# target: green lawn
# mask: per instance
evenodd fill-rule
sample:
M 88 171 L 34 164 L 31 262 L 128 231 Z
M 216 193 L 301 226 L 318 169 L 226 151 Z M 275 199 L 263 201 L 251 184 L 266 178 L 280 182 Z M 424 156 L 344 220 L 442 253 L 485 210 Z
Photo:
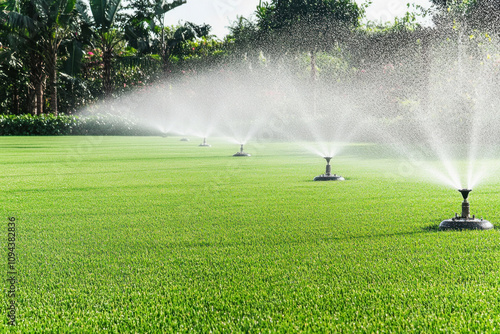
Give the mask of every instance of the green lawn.
M 313 177 L 324 172 L 324 161 L 295 144 L 250 142 L 245 148 L 253 157 L 231 157 L 240 147 L 212 138 L 212 148 L 199 148 L 200 139 L 180 143 L 179 138 L 85 137 L 0 137 L 2 227 L 0 233 L 4 259 L 0 259 L 7 278 L 7 217 L 16 217 L 17 326 L 7 326 L 7 281 L 4 285 L 0 331 L 70 333 L 114 332 L 118 333 L 219 332 L 480 332 L 500 331 L 500 231 L 437 232 L 437 225 L 460 210 L 461 196 L 457 191 L 400 174 L 401 161 L 386 155 L 380 147 L 363 144 L 352 145 L 332 161 L 333 170 L 347 178 L 345 182 L 311 182 Z M 470 193 L 471 211 L 499 225 L 500 182 L 495 179 Z

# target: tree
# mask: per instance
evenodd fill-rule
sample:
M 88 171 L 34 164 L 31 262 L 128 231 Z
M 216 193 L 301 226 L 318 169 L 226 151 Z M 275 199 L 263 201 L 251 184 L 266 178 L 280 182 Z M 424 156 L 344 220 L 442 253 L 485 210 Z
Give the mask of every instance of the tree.
M 42 44 L 45 44 L 42 48 L 44 51 L 44 57 L 47 61 L 47 68 L 51 91 L 51 108 L 56 117 L 58 114 L 57 88 L 58 68 L 58 54 L 59 48 L 64 39 L 70 35 L 69 24 L 73 16 L 73 12 L 76 1 L 74 0 L 56 0 L 48 3 L 44 2 L 43 10 L 40 11 L 40 15 L 45 15 L 45 26 L 43 30 L 43 34 L 44 38 Z
M 70 34 L 69 25 L 73 16 L 76 0 L 42 0 L 20 1 L 10 0 L 2 4 L 1 17 L 9 28 L 11 32 L 24 40 L 24 46 L 28 53 L 29 62 L 31 71 L 31 81 L 34 86 L 36 105 L 34 113 L 38 114 L 43 112 L 43 94 L 46 74 L 49 79 L 49 85 L 51 93 L 50 106 L 54 114 L 58 116 L 57 90 L 58 52 L 62 41 Z
M 500 1 L 496 0 L 431 0 L 431 1 L 437 9 L 439 13 L 435 16 L 435 20 L 439 22 L 446 22 L 447 17 L 453 21 L 457 21 L 469 29 L 477 29 L 498 34 L 500 33 Z
M 174 0 L 170 3 L 165 0 L 140 0 L 131 4 L 129 8 L 134 9 L 134 13 L 130 17 L 126 26 L 126 36 L 131 46 L 137 49 L 142 54 L 154 53 L 159 55 L 162 60 L 162 67 L 164 75 L 167 75 L 170 70 L 171 57 L 180 50 L 182 44 L 188 41 L 209 36 L 211 26 L 204 24 L 199 26 L 192 23 L 188 22 L 174 30 L 166 27 L 164 23 L 164 17 L 166 13 L 186 3 L 186 0 Z
M 190 22 L 186 22 L 183 26 L 178 27 L 175 31 L 172 37 L 167 40 L 163 57 L 164 63 L 167 67 L 166 71 L 168 71 L 168 66 L 170 63 L 170 58 L 174 55 L 180 53 L 183 44 L 189 41 L 193 41 L 197 38 L 201 38 L 209 36 L 211 26 L 206 24 L 199 26 Z
M 281 48 L 303 50 L 309 51 L 311 56 L 311 78 L 316 79 L 315 55 L 318 50 L 327 48 L 339 41 L 349 32 L 358 25 L 364 11 L 352 0 L 272 0 L 271 3 L 259 4 L 256 11 L 260 31 L 268 36 L 278 34 L 278 39 L 285 43 Z
M 246 18 L 239 16 L 235 22 L 229 27 L 230 33 L 226 38 L 228 42 L 233 42 L 233 48 L 242 52 L 246 54 L 250 52 L 255 53 L 259 42 L 259 28 L 255 22 Z
M 144 54 L 153 53 L 160 54 L 165 49 L 166 37 L 164 18 L 166 13 L 186 3 L 186 0 L 174 0 L 170 3 L 164 0 L 138 0 L 130 4 L 127 8 L 133 10 L 132 14 L 128 16 L 125 28 L 126 33 L 126 37 L 132 47 L 136 48 L 140 52 Z
M 0 95 L 1 107 L 15 114 L 21 114 L 21 101 L 23 95 L 28 95 L 26 89 L 29 82 L 24 70 L 24 63 L 22 56 L 24 52 L 22 42 L 15 36 L 0 35 L 2 37 L 6 37 L 0 39 Z
M 472 5 L 469 11 L 468 16 L 468 20 L 470 23 L 471 27 L 482 30 L 490 32 L 496 34 L 500 34 L 500 1 L 496 0 L 476 0 Z
M 174 28 L 165 26 L 164 19 L 166 13 L 186 3 L 186 0 L 174 0 L 170 2 L 163 0 L 140 0 L 130 4 L 128 8 L 134 11 L 128 18 L 125 28 L 125 36 L 130 45 L 139 51 L 137 52 L 142 55 L 157 55 L 161 58 L 163 74 L 166 75 L 171 71 L 170 67 L 173 56 L 180 53 L 183 44 L 192 40 L 209 36 L 210 26 L 205 24 L 199 26 L 187 21 L 184 25 Z
M 112 92 L 112 85 L 111 76 L 113 56 L 114 50 L 117 45 L 122 39 L 119 31 L 114 28 L 117 13 L 121 5 L 121 0 L 90 0 L 90 5 L 93 16 L 98 40 L 102 50 L 103 64 L 103 89 L 106 97 L 110 97 Z

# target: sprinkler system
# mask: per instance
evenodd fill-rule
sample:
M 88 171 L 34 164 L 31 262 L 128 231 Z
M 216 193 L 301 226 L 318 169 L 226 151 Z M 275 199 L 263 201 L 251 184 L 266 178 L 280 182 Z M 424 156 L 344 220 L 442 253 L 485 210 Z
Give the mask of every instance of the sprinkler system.
M 439 230 L 451 230 L 449 229 L 458 230 L 467 229 L 488 230 L 493 228 L 493 225 L 488 221 L 481 218 L 481 219 L 476 218 L 475 215 L 470 216 L 470 205 L 467 199 L 472 189 L 459 189 L 458 191 L 461 193 L 464 200 L 462 203 L 462 212 L 460 217 L 457 213 L 453 218 L 442 221 L 439 226 Z
M 327 162 L 325 174 L 320 175 L 315 177 L 314 180 L 315 181 L 341 181 L 345 180 L 343 177 L 336 174 L 331 175 L 331 169 L 330 160 L 333 158 L 331 157 L 324 157 L 324 158 Z
M 180 141 L 186 142 L 191 141 L 187 138 L 181 138 Z
M 211 147 L 211 145 L 206 142 L 206 138 L 203 138 L 203 142 L 198 146 L 203 147 Z
M 233 156 L 238 156 L 236 157 L 243 156 L 251 156 L 251 154 L 247 153 L 244 152 L 244 149 L 243 144 L 241 144 L 240 151 L 234 154 Z

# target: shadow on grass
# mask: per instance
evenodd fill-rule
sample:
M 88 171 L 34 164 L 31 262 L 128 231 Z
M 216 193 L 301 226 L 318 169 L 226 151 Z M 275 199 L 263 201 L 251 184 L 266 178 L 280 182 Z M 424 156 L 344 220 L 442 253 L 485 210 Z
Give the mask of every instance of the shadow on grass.
M 265 238 L 256 236 L 243 240 L 216 240 L 184 241 L 172 243 L 173 246 L 179 246 L 185 248 L 205 248 L 214 247 L 257 246 L 255 245 L 261 246 L 265 244 L 272 247 L 284 244 L 290 245 L 307 244 L 315 244 L 327 242 L 338 241 L 360 240 L 365 239 L 389 238 L 396 237 L 405 237 L 425 234 L 429 232 L 451 232 L 464 231 L 462 230 L 455 230 L 439 231 L 439 224 L 429 224 L 418 229 L 418 230 L 383 233 L 355 235 L 329 236 L 320 236 L 308 238 L 303 236 L 295 238 L 288 236 L 288 238 L 283 239 L 282 237 L 276 238 L 271 238 L 267 235 Z M 500 230 L 500 227 L 495 227 L 494 230 Z
M 441 231 L 439 229 L 439 225 L 431 224 L 433 225 L 428 225 L 423 227 L 422 229 L 425 231 L 432 232 L 437 232 Z
M 327 243 L 335 241 L 343 241 L 369 239 L 387 238 L 396 237 L 404 237 L 427 233 L 423 230 L 415 230 L 413 231 L 406 231 L 387 233 L 379 233 L 359 235 L 328 236 L 306 237 L 302 236 L 302 237 L 293 238 L 290 235 L 284 238 L 280 237 L 279 238 L 261 237 L 253 236 L 255 237 L 244 240 L 227 240 L 221 241 L 213 240 L 209 241 L 205 240 L 195 241 L 181 241 L 176 244 L 185 248 L 221 247 L 220 246 L 226 247 L 259 245 L 261 246 L 265 244 L 272 247 L 285 244 L 290 245 Z
M 309 182 L 326 183 L 341 183 L 345 181 L 354 180 L 356 180 L 350 177 L 344 177 L 344 180 L 338 181 L 340 180 L 334 180 L 320 181 L 316 181 L 312 179 L 314 178 L 308 179 L 301 180 L 304 182 Z
M 424 231 L 433 232 L 456 232 L 465 231 L 469 231 L 472 229 L 452 229 L 442 230 L 444 231 L 439 230 L 439 225 L 428 225 L 422 228 Z M 495 224 L 492 230 L 495 230 L 500 231 L 500 226 L 495 226 Z M 481 230 L 476 230 L 479 231 Z

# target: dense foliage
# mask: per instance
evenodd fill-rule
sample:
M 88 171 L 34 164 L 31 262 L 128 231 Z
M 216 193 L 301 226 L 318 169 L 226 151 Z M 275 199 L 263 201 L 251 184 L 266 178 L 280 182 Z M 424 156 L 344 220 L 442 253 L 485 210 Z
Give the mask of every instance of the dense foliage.
M 99 115 L 85 116 L 63 115 L 56 116 L 52 115 L 41 115 L 35 116 L 27 114 L 25 115 L 0 115 L 0 135 L 28 136 L 33 135 L 46 135 L 50 136 L 59 135 L 121 135 L 125 136 L 148 135 L 160 134 L 148 128 L 143 127 L 133 120 L 120 117 L 113 115 Z
M 176 0 L 170 3 L 164 1 L 133 3 L 123 15 L 121 0 L 92 1 L 88 2 L 64 0 L 8 0 L 0 2 L 0 69 L 2 100 L 0 112 L 14 114 L 30 113 L 36 115 L 51 113 L 57 116 L 59 112 L 71 113 L 82 106 L 91 104 L 104 98 L 118 97 L 124 92 L 123 87 L 144 83 L 150 83 L 181 71 L 177 65 L 197 53 L 210 58 L 213 49 L 218 51 L 220 42 L 210 35 L 210 25 L 198 26 L 188 22 L 180 27 L 163 26 L 163 14 L 185 3 L 185 1 Z M 191 52 L 187 55 L 186 49 L 189 44 Z M 198 48 L 191 43 L 204 44 Z
M 270 1 L 261 3 L 255 10 L 255 19 L 240 18 L 232 25 L 230 35 L 221 40 L 210 34 L 210 26 L 187 23 L 180 26 L 165 25 L 164 14 L 185 4 L 186 0 L 145 0 L 123 3 L 119 0 L 93 1 L 88 2 L 63 0 L 3 0 L 0 4 L 0 114 L 75 114 L 83 107 L 107 99 L 117 98 L 137 87 L 152 85 L 160 80 L 166 80 L 172 85 L 172 79 L 187 74 L 191 75 L 204 70 L 230 70 L 231 66 L 241 65 L 251 71 L 258 65 L 269 66 L 269 59 L 279 66 L 295 66 L 299 77 L 308 80 L 355 80 L 360 70 L 383 67 L 389 64 L 405 63 L 405 57 L 421 51 L 424 56 L 433 46 L 450 40 L 467 40 L 468 36 L 498 36 L 498 2 L 490 0 L 433 0 L 434 8 L 424 13 L 417 5 L 403 17 L 385 25 L 369 23 L 361 25 L 365 9 L 351 0 Z M 435 25 L 431 28 L 423 28 L 415 19 L 420 15 L 432 15 Z M 332 66 L 332 62 L 343 66 Z

